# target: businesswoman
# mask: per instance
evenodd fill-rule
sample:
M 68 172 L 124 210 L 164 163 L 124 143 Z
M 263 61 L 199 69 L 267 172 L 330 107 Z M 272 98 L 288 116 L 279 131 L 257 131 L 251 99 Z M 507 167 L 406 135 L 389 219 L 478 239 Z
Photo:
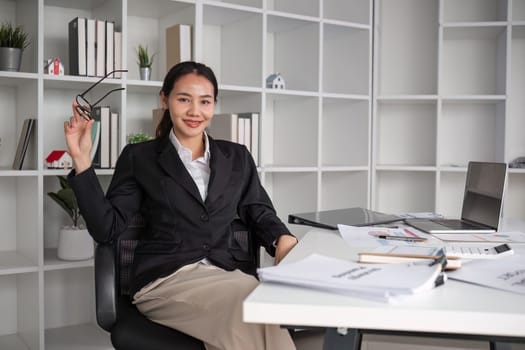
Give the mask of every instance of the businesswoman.
M 132 287 L 133 300 L 139 311 L 155 322 L 177 329 L 203 341 L 207 349 L 237 350 L 296 349 L 287 331 L 271 325 L 249 324 L 242 322 L 242 301 L 257 286 L 257 279 L 236 269 L 238 263 L 228 246 L 232 222 L 237 215 L 258 237 L 268 251 L 274 254 L 277 264 L 298 242 L 276 215 L 270 199 L 260 183 L 253 159 L 245 147 L 231 142 L 215 140 L 204 131 L 213 117 L 218 91 L 215 75 L 209 67 L 195 62 L 184 62 L 174 66 L 166 75 L 160 94 L 160 99 L 165 112 L 157 130 L 155 140 L 126 146 L 119 157 L 110 186 L 105 196 L 90 161 L 92 120 L 84 120 L 73 103 L 73 116 L 64 125 L 66 142 L 75 167 L 69 178 L 90 233 L 97 242 L 109 242 L 124 231 L 133 213 L 140 212 L 146 221 L 147 232 L 136 248 Z

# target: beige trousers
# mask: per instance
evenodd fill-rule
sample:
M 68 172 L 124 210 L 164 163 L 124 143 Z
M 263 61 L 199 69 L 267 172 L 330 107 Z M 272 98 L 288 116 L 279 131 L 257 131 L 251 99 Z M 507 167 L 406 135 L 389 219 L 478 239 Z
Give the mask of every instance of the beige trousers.
M 226 271 L 215 266 L 198 263 L 185 266 L 170 276 L 158 279 L 144 287 L 134 295 L 134 302 L 140 312 L 153 321 L 178 330 L 203 341 L 207 350 L 294 350 L 295 346 L 287 330 L 275 325 L 253 324 L 242 322 L 242 302 L 259 283 L 255 278 L 238 270 L 232 271 Z

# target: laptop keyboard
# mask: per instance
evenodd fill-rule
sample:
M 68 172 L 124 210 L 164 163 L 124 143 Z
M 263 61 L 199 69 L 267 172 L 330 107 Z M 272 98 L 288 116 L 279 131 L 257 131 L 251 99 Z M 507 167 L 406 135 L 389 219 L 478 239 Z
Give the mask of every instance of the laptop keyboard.
M 432 220 L 433 222 L 446 226 L 450 228 L 459 230 L 460 229 L 475 229 L 484 228 L 483 226 L 479 225 L 471 224 L 460 220 L 454 219 L 441 219 L 437 220 Z

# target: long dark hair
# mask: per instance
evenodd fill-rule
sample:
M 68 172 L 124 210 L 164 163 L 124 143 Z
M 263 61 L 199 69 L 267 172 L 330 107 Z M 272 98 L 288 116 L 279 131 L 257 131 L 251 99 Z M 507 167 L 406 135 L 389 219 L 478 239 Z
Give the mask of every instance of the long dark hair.
M 217 102 L 218 90 L 218 84 L 214 72 L 207 66 L 201 63 L 191 61 L 187 61 L 176 64 L 172 67 L 166 75 L 164 79 L 161 91 L 167 99 L 168 97 L 178 79 L 187 74 L 193 73 L 205 77 L 213 85 L 214 91 L 214 101 Z M 169 108 L 164 111 L 164 114 L 156 130 L 156 138 L 162 138 L 168 135 L 173 126 L 170 115 Z

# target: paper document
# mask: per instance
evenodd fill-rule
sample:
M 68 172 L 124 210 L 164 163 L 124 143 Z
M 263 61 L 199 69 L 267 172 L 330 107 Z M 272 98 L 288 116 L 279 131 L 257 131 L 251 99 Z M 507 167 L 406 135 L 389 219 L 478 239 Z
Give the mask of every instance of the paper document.
M 345 241 L 350 245 L 355 247 L 358 246 L 367 247 L 381 245 L 412 245 L 415 243 L 426 240 L 425 235 L 418 232 L 414 229 L 406 227 L 392 228 L 373 226 L 358 227 L 342 225 L 338 225 L 339 232 Z
M 444 218 L 444 216 L 443 215 L 432 212 L 411 212 L 407 213 L 399 214 L 398 216 L 405 219 L 408 218 L 428 219 L 433 219 Z
M 525 294 L 525 261 L 522 256 L 514 256 L 496 260 L 477 260 L 464 265 L 464 267 L 449 274 L 449 277 L 456 280 L 480 285 L 484 286 L 508 291 L 521 294 Z
M 296 262 L 257 269 L 261 282 L 274 282 L 305 287 L 376 300 L 391 301 L 396 297 L 418 293 L 425 290 L 429 290 L 444 282 L 440 264 L 429 264 L 426 260 L 422 263 L 392 264 L 361 264 L 350 261 L 314 254 Z
M 517 232 L 500 232 L 481 234 L 453 234 L 455 233 L 447 234 L 441 234 L 434 236 L 442 241 L 463 242 L 484 242 L 507 243 L 525 243 L 525 233 L 515 231 Z

